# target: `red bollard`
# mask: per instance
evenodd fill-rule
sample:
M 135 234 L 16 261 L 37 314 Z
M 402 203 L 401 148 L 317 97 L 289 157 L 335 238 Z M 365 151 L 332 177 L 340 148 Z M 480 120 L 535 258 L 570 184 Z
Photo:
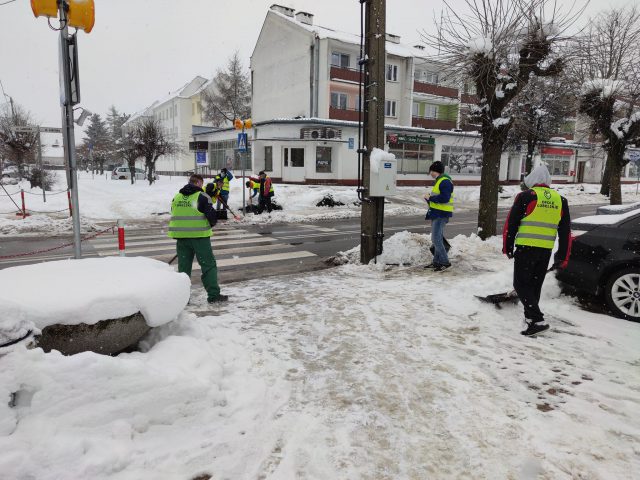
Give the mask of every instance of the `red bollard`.
M 71 218 L 72 216 L 72 208 L 71 197 L 70 190 L 67 190 L 68 202 L 69 209 L 70 215 Z
M 123 257 L 125 256 L 125 233 L 124 224 L 122 220 L 118 220 L 117 222 L 118 234 L 118 245 L 119 255 Z
M 25 219 L 27 215 L 26 210 L 25 201 L 25 197 L 24 190 L 21 189 L 21 193 L 22 209 L 22 213 L 23 219 Z

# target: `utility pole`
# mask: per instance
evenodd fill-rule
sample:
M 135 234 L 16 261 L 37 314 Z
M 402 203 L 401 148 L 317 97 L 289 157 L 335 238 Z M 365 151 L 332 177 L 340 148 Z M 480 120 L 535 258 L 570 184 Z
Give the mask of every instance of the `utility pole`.
M 79 260 L 82 256 L 81 247 L 79 201 L 78 193 L 77 164 L 75 148 L 73 102 L 73 94 L 79 95 L 79 92 L 72 92 L 72 80 L 71 75 L 72 71 L 77 71 L 77 65 L 73 65 L 72 70 L 69 45 L 72 40 L 74 50 L 76 49 L 75 36 L 70 38 L 68 32 L 68 12 L 64 3 L 59 7 L 60 22 L 63 27 L 60 31 L 60 60 L 63 94 L 61 103 L 62 113 L 63 142 L 68 164 L 68 178 L 71 195 L 74 251 L 74 257 Z
M 369 197 L 370 181 L 370 157 L 372 150 L 376 147 L 383 150 L 385 143 L 384 131 L 385 109 L 385 75 L 386 53 L 386 0 L 367 0 L 365 7 L 365 56 L 366 62 L 364 66 L 364 128 L 363 183 L 364 189 L 361 216 L 361 263 L 366 264 L 382 252 L 382 244 L 384 236 L 383 224 L 384 216 L 384 197 Z

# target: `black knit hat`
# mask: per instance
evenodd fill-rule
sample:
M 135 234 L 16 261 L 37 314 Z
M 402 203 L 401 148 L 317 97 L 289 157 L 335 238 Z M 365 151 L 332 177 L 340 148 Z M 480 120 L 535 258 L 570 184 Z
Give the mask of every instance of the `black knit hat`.
M 444 166 L 442 162 L 440 161 L 434 161 L 429 168 L 429 172 L 433 171 L 436 172 L 440 174 L 444 173 Z

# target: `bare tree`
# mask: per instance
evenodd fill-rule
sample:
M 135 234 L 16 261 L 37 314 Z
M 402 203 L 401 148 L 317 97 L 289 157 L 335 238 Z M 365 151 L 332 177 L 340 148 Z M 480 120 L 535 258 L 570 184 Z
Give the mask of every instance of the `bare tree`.
M 471 113 L 475 123 L 479 123 L 482 138 L 483 162 L 478 220 L 479 235 L 484 239 L 496 234 L 496 229 L 500 159 L 506 145 L 508 134 L 514 123 L 513 117 L 507 115 L 507 108 L 534 77 L 550 77 L 558 75 L 563 70 L 563 59 L 554 52 L 563 39 L 563 34 L 575 19 L 575 13 L 561 14 L 552 0 L 465 0 L 469 14 L 465 14 L 447 3 L 436 34 L 423 34 L 424 42 L 439 53 L 439 59 L 455 67 L 455 75 L 462 79 L 469 80 L 475 84 L 478 100 Z
M 136 162 L 142 155 L 142 142 L 138 141 L 136 133 L 139 131 L 137 129 L 125 135 L 120 138 L 118 152 L 120 157 L 125 160 L 129 168 L 131 176 L 131 184 L 135 184 L 135 172 Z
M 251 116 L 251 87 L 248 73 L 244 69 L 237 50 L 229 59 L 226 70 L 218 70 L 211 86 L 203 91 L 203 104 L 204 118 L 215 126 L 220 126 L 226 124 L 232 124 L 236 118 L 245 119 Z
M 164 155 L 171 155 L 180 153 L 180 146 L 166 135 L 159 121 L 151 117 L 143 117 L 135 126 L 133 134 L 135 144 L 137 145 L 140 157 L 144 158 L 147 177 L 150 185 L 154 182 L 155 165 L 158 158 Z
M 558 135 L 568 117 L 575 116 L 577 105 L 576 97 L 571 93 L 571 80 L 565 75 L 560 75 L 556 77 L 533 77 L 512 104 L 507 108 L 507 112 L 514 120 L 508 135 L 507 145 L 512 148 L 526 145 L 526 172 L 530 172 L 533 166 L 533 159 L 536 149 L 541 142 L 545 142 Z
M 29 113 L 20 106 L 11 102 L 11 105 L 4 106 L 0 112 L 0 155 L 6 158 L 17 166 L 21 178 L 25 178 L 25 165 L 35 162 L 35 149 L 37 145 L 37 140 L 36 126 Z M 21 127 L 32 127 L 32 131 L 15 131 Z
M 580 96 L 579 111 L 589 117 L 591 133 L 602 142 L 602 147 L 608 155 L 602 182 L 601 194 L 610 195 L 610 204 L 621 204 L 622 200 L 620 180 L 622 171 L 627 162 L 625 158 L 625 151 L 628 145 L 640 142 L 640 36 L 640 10 L 634 6 L 604 12 L 590 22 L 588 30 L 574 41 L 575 59 L 570 65 L 575 77 L 583 80 Z

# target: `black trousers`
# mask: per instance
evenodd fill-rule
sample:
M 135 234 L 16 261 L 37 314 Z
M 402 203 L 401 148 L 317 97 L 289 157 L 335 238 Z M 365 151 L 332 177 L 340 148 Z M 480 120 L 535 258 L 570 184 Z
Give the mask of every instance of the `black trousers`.
M 539 307 L 540 296 L 552 251 L 549 249 L 525 246 L 517 246 L 514 256 L 514 276 L 513 285 L 524 308 L 524 314 L 526 319 L 533 322 L 544 322 L 544 316 Z
M 259 200 L 259 213 L 262 213 L 266 208 L 269 213 L 271 213 L 272 210 L 271 197 L 269 196 L 260 195 Z

